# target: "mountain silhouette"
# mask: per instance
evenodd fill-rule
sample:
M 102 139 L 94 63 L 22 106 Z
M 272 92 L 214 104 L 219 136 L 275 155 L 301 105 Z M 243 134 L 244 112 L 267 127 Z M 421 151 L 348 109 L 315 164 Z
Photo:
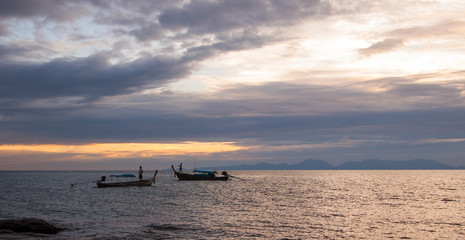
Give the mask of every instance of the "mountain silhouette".
M 454 169 L 453 167 L 443 164 L 433 160 L 423 159 L 419 159 L 404 161 L 383 160 L 375 159 L 369 159 L 363 161 L 357 162 L 353 161 L 344 163 L 338 166 L 337 165 L 337 169 L 350 170 L 402 170 L 425 169 Z
M 252 165 L 243 164 L 241 165 L 221 166 L 212 168 L 201 168 L 204 169 L 213 169 L 236 170 L 411 170 L 444 169 L 465 169 L 465 167 L 452 167 L 448 165 L 440 163 L 434 160 L 424 159 L 419 159 L 402 161 L 371 159 L 360 161 L 351 161 L 335 166 L 322 160 L 308 159 L 295 164 L 288 164 L 284 163 L 278 164 L 264 163 L 260 163 Z

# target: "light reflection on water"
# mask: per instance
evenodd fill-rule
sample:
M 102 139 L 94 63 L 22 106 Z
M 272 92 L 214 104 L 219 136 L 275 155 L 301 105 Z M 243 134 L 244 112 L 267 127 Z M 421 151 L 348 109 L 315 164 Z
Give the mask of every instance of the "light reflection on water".
M 149 187 L 112 188 L 99 189 L 94 187 L 95 183 L 78 184 L 71 189 L 70 183 L 97 180 L 103 175 L 109 175 L 116 172 L 78 171 L 60 172 L 0 172 L 0 218 L 38 217 L 67 229 L 51 239 L 313 239 L 330 238 L 383 239 L 388 238 L 465 239 L 465 170 L 432 171 L 231 171 L 229 173 L 246 180 L 233 179 L 226 182 L 177 182 L 169 171 L 158 173 L 156 185 Z M 39 235 L 2 235 L 13 239 L 34 238 Z

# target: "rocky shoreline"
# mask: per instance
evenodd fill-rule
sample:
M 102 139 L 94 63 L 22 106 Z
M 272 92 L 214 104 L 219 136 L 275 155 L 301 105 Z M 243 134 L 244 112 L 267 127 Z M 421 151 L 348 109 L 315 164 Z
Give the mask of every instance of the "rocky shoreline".
M 0 220 L 0 234 L 23 233 L 34 233 L 51 234 L 55 234 L 65 229 L 64 228 L 60 228 L 53 225 L 42 219 L 34 218 L 23 218 L 21 219 L 6 219 Z

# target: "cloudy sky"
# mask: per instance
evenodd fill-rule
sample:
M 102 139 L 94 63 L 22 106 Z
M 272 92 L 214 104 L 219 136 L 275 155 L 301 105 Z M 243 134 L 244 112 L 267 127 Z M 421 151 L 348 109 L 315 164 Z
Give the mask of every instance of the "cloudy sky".
M 432 159 L 454 166 L 465 165 L 465 6 L 461 0 L 300 0 L 218 0 L 192 1 L 186 0 L 128 1 L 0 0 L 0 170 L 21 169 L 108 169 L 167 168 L 182 161 L 189 169 L 197 158 L 197 166 L 213 166 L 261 162 L 278 163 L 295 163 L 309 158 L 324 160 L 333 164 L 373 158 L 388 160 Z

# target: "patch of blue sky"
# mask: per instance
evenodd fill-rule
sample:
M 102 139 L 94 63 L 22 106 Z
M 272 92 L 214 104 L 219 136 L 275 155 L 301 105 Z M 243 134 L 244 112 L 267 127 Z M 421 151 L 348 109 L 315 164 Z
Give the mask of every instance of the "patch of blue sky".
M 6 27 L 7 26 L 9 34 L 2 38 L 6 41 L 10 41 L 14 42 L 19 41 L 31 41 L 31 42 L 35 40 L 35 34 L 34 36 L 35 29 L 34 22 L 30 20 L 16 19 L 12 19 L 5 21 L 5 23 Z

